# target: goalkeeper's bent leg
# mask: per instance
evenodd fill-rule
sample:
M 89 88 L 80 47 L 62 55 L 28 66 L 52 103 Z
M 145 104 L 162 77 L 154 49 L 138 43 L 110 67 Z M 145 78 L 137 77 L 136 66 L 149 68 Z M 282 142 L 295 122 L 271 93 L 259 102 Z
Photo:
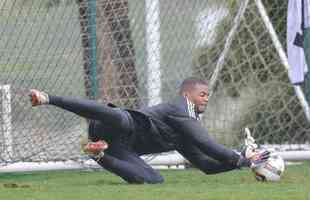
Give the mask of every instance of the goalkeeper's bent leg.
M 119 176 L 127 182 L 135 184 L 144 184 L 142 183 L 154 184 L 163 183 L 164 179 L 160 174 L 139 157 L 139 155 L 125 147 L 117 142 L 118 143 L 111 144 L 109 149 L 105 152 L 104 156 L 100 158 L 97 162 L 103 167 L 109 171 Z

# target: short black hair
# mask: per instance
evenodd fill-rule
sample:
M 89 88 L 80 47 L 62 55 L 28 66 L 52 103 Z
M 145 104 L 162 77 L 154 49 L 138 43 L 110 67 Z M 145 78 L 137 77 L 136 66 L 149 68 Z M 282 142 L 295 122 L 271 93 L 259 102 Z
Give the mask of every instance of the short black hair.
M 205 80 L 194 77 L 191 77 L 184 79 L 180 86 L 179 93 L 182 94 L 182 92 L 187 91 L 188 91 L 194 87 L 195 85 L 199 84 L 204 85 L 208 85 L 208 82 Z

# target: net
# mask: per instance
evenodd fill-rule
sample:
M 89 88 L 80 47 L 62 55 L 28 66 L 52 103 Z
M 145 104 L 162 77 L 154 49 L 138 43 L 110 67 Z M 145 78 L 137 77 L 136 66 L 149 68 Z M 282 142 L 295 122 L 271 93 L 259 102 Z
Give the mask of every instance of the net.
M 96 0 L 1 0 L 0 5 L 1 34 L 0 43 L 0 82 L 1 86 L 0 157 L 2 163 L 25 161 L 59 160 L 78 159 L 81 155 L 79 144 L 81 136 L 87 135 L 87 121 L 77 116 L 54 107 L 46 106 L 31 108 L 27 95 L 30 88 L 36 88 L 52 94 L 94 99 L 100 102 L 111 102 L 121 107 L 136 108 L 170 100 L 174 96 L 181 81 L 188 76 L 196 76 L 214 81 L 211 98 L 203 122 L 213 137 L 221 143 L 234 147 L 240 146 L 244 126 L 249 127 L 259 143 L 284 144 L 304 144 L 309 142 L 309 125 L 292 86 L 268 31 L 259 14 L 255 1 L 235 0 L 169 0 Z M 263 2 L 279 39 L 285 48 L 286 17 L 287 1 L 264 0 Z

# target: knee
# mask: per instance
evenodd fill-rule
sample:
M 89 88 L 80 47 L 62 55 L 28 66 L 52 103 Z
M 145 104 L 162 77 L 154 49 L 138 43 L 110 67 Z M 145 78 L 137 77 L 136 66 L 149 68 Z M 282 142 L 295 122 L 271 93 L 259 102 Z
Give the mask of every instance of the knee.
M 128 183 L 133 184 L 160 184 L 164 182 L 164 178 L 160 175 L 159 175 L 155 177 L 147 177 L 149 178 L 139 176 L 135 176 L 131 178 L 126 180 L 127 179 L 125 179 Z
M 203 170 L 203 173 L 207 175 L 210 175 L 218 173 L 219 172 L 216 172 L 208 170 Z
M 164 178 L 163 177 L 159 175 L 160 176 L 155 177 L 148 182 L 150 184 L 160 184 L 164 182 Z

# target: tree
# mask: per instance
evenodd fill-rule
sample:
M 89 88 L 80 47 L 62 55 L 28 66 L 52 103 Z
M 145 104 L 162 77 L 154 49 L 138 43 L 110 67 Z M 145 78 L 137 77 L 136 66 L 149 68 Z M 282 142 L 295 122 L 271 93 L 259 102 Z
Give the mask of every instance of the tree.
M 137 106 L 139 101 L 137 91 L 137 83 L 138 81 L 135 67 L 133 42 L 131 36 L 130 25 L 128 15 L 128 1 L 120 0 L 104 0 L 97 2 L 96 11 L 96 33 L 97 37 L 96 39 L 97 75 L 96 80 L 98 81 L 100 97 L 101 99 L 128 106 Z M 93 78 L 91 73 L 90 66 L 91 47 L 90 42 L 90 34 L 89 7 L 88 0 L 78 0 L 79 6 L 80 21 L 82 37 L 83 53 L 85 77 L 85 85 L 87 89 L 87 96 L 91 96 L 90 85 L 90 80 Z

